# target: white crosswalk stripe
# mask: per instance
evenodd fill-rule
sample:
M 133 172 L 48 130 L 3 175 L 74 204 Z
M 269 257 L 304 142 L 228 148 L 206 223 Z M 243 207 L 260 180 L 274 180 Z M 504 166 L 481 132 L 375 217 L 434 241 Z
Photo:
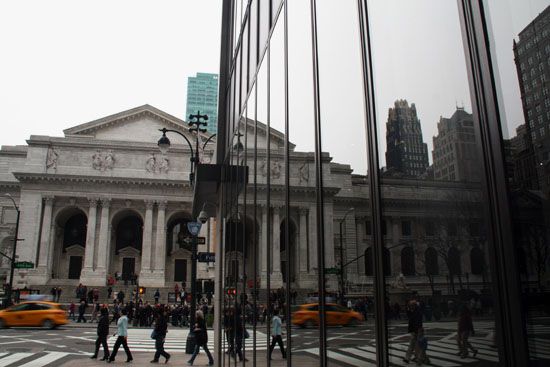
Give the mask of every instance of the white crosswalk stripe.
M 0 353 L 0 367 L 34 367 L 57 366 L 61 363 L 60 360 L 70 355 L 81 357 L 83 354 L 54 351 L 43 351 L 45 352 L 31 353 Z
M 498 363 L 498 352 L 491 347 L 492 341 L 480 338 L 480 342 L 476 339 L 469 339 L 478 351 L 476 357 L 470 356 L 462 359 L 458 354 L 458 347 L 455 342 L 448 340 L 430 341 L 429 344 L 427 354 L 430 359 L 431 365 L 446 367 L 453 367 L 486 361 Z M 375 346 L 365 345 L 356 347 L 330 348 L 327 352 L 327 357 L 337 362 L 343 363 L 353 366 L 363 366 L 372 367 L 376 366 L 376 350 Z M 392 343 L 389 350 L 390 362 L 396 366 L 411 366 L 402 360 L 405 356 L 408 348 L 408 343 Z M 318 356 L 320 352 L 318 348 L 303 349 L 299 351 Z M 544 340 L 545 342 L 550 343 L 550 340 Z
M 152 332 L 152 329 L 128 329 L 128 345 L 131 351 L 142 352 L 155 352 L 155 340 L 151 339 L 150 336 Z M 165 341 L 164 347 L 167 352 L 183 352 L 186 348 L 186 341 L 189 330 L 187 329 L 171 329 L 167 334 Z M 256 350 L 266 350 L 268 345 L 267 341 L 267 337 L 264 333 L 257 331 L 256 346 Z M 214 347 L 214 334 L 213 330 L 208 330 L 208 347 L 212 353 Z M 244 340 L 243 349 L 250 350 L 252 349 L 253 342 L 251 338 Z M 107 340 L 111 351 L 117 338 L 116 336 L 112 336 Z

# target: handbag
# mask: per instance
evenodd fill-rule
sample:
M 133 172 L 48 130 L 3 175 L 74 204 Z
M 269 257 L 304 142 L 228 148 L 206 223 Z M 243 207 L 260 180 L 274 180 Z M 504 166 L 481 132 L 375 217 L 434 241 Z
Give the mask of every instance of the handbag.
M 154 328 L 151 334 L 151 339 L 156 339 L 157 335 L 156 331 Z

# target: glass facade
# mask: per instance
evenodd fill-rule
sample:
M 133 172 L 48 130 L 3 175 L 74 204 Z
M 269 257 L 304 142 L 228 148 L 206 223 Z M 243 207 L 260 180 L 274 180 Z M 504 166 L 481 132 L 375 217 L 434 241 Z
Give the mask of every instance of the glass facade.
M 222 366 L 241 364 L 347 366 L 403 366 L 410 363 L 444 366 L 542 366 L 550 363 L 549 281 L 550 252 L 548 216 L 550 131 L 550 96 L 547 92 L 550 66 L 550 0 L 358 1 L 225 0 L 223 13 L 217 163 L 248 168 L 230 171 L 219 191 L 218 231 L 221 242 L 217 256 L 217 363 Z
M 188 77 L 186 113 L 186 118 L 189 118 L 189 114 L 197 114 L 197 110 L 209 117 L 208 121 L 207 130 L 213 134 L 217 132 L 218 110 L 218 74 L 202 73 L 197 73 L 196 77 Z

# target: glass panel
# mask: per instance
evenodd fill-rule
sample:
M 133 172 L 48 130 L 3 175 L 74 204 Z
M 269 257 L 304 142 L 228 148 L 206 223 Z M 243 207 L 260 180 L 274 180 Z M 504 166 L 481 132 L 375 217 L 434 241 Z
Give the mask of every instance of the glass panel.
M 249 37 L 248 36 L 249 23 L 247 22 L 243 32 L 242 62 L 241 83 L 241 102 L 240 104 L 241 108 L 244 108 L 248 92 L 248 70 L 249 64 L 248 57 L 249 59 L 248 48 L 249 48 L 248 41 Z
M 500 1 L 492 0 L 484 2 L 488 10 L 492 33 L 491 46 L 494 66 L 500 86 L 499 103 L 509 191 L 518 269 L 521 282 L 525 329 L 527 336 L 530 366 L 545 366 L 549 364 L 550 356 L 547 347 L 550 343 L 550 335 L 546 329 L 550 291 L 550 283 L 549 208 L 550 178 L 548 166 L 550 147 L 550 95 L 549 91 L 550 65 L 550 0 L 512 0 Z M 476 262 L 475 270 L 479 272 L 482 264 Z
M 323 159 L 322 165 L 323 173 L 325 264 L 327 303 L 326 313 L 327 333 L 327 355 L 330 366 L 340 366 L 342 362 L 358 365 L 376 364 L 376 349 L 373 321 L 364 313 L 373 309 L 373 277 L 365 274 L 365 256 L 368 247 L 372 245 L 370 238 L 366 237 L 364 223 L 371 214 L 368 185 L 366 132 L 365 127 L 358 17 L 356 2 L 317 2 L 320 79 L 321 128 Z
M 417 363 L 490 366 L 499 366 L 499 354 L 494 345 L 495 329 L 492 270 L 489 260 L 490 252 L 484 214 L 483 183 L 478 122 L 472 116 L 458 10 L 455 2 L 432 0 L 409 2 L 390 0 L 382 2 L 370 2 L 369 7 L 375 87 L 383 217 L 386 224 L 384 257 L 386 280 L 385 308 L 388 315 L 389 357 L 392 365 L 403 365 L 403 360 L 416 359 Z M 475 236 L 469 232 L 470 222 L 477 222 L 479 230 Z M 483 263 L 483 271 L 479 274 L 478 264 Z
M 258 0 L 260 8 L 259 13 L 259 38 L 260 56 L 260 60 L 263 56 L 263 52 L 265 51 L 269 33 L 270 29 L 270 0 Z
M 258 10 L 258 0 L 253 0 L 250 7 L 249 26 L 250 30 L 249 35 L 250 39 L 249 46 L 249 84 L 252 84 L 255 74 L 257 67 L 257 53 L 258 49 L 257 45 L 258 37 L 258 26 L 257 24 L 258 18 L 257 14 Z

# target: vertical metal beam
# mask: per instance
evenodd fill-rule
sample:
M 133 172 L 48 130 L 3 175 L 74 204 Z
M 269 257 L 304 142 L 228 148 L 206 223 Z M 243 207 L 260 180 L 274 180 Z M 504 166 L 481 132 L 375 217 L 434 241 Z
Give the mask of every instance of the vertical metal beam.
M 270 41 L 268 41 L 267 56 L 267 112 L 266 135 L 267 144 L 266 153 L 267 154 L 266 161 L 267 166 L 266 185 L 266 200 L 267 220 L 267 224 L 266 228 L 267 232 L 267 243 L 265 247 L 266 251 L 267 272 L 266 277 L 267 303 L 267 315 L 266 328 L 267 342 L 269 347 L 270 336 L 271 310 L 270 285 L 271 287 L 271 250 L 272 246 L 270 245 L 272 240 L 271 209 L 271 161 L 270 146 L 271 142 L 270 125 L 270 72 L 271 48 Z M 269 357 L 269 353 L 266 353 L 266 363 L 268 367 L 271 367 L 271 360 Z
M 326 340 L 325 300 L 325 254 L 324 221 L 323 179 L 322 156 L 321 121 L 320 98 L 319 73 L 319 61 L 317 31 L 317 15 L 316 0 L 310 0 L 311 21 L 312 43 L 312 58 L 313 82 L 314 104 L 315 144 L 316 183 L 317 237 L 318 287 L 319 293 L 319 348 L 320 366 L 323 367 L 327 366 Z
M 382 228 L 382 212 L 381 185 L 379 173 L 380 169 L 379 164 L 375 101 L 375 93 L 374 89 L 372 59 L 368 10 L 368 0 L 358 0 L 359 29 L 363 80 L 364 103 L 366 122 L 366 135 L 368 159 L 368 173 L 373 235 L 373 253 L 375 284 L 375 319 L 376 341 L 377 345 L 376 352 L 378 366 L 389 366 L 388 345 L 388 334 L 384 303 L 385 298 L 384 247 Z
M 497 311 L 495 321 L 499 346 L 500 366 L 528 366 L 528 355 L 520 301 L 521 297 L 519 278 L 515 256 L 515 245 L 513 241 L 512 223 L 508 198 L 500 115 L 492 56 L 484 2 L 478 1 L 457 0 L 459 10 L 470 88 L 472 95 L 472 106 L 474 121 L 478 121 L 477 127 L 480 136 L 485 170 L 484 194 L 487 201 L 488 223 L 488 242 L 492 247 L 490 252 L 493 269 L 492 277 L 495 284 L 494 288 L 497 294 Z

